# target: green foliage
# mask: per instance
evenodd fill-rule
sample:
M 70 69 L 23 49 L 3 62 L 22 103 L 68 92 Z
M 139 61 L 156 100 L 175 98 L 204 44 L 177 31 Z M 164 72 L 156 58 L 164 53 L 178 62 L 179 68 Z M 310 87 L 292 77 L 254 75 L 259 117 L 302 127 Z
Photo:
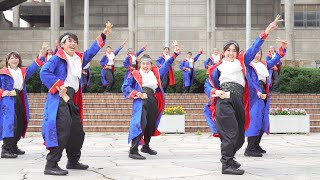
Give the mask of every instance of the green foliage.
M 320 69 L 299 68 L 293 67 L 283 67 L 281 72 L 280 85 L 280 93 L 320 93 Z M 90 87 L 89 92 L 94 93 L 100 93 L 104 92 L 101 82 L 100 75 L 101 71 L 101 67 L 97 66 L 95 67 L 91 67 L 91 74 Z M 207 77 L 206 70 L 196 70 L 196 77 L 193 85 L 190 90 L 193 93 L 204 93 L 204 82 Z M 111 92 L 117 93 L 121 93 L 121 88 L 125 72 L 126 71 L 124 67 L 116 67 L 114 75 L 115 77 L 115 83 L 113 87 Z M 41 82 L 39 76 L 39 71 L 28 80 L 27 84 L 27 88 L 28 92 L 39 93 L 41 89 Z M 172 93 L 179 93 L 183 92 L 183 72 L 179 70 L 174 72 L 175 73 L 176 85 L 173 87 L 168 87 L 167 92 Z

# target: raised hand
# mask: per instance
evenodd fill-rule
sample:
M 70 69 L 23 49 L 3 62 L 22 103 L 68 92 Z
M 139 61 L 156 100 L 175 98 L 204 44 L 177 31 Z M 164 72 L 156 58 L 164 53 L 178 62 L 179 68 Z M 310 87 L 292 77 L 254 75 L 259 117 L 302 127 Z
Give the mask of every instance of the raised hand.
M 281 46 L 283 49 L 287 49 L 288 41 L 283 39 L 278 39 L 280 38 L 276 39 L 276 41 L 281 43 Z
M 172 44 L 175 48 L 174 52 L 175 51 L 177 53 L 179 53 L 181 50 L 179 46 L 177 41 L 175 39 L 172 43 Z
M 144 43 L 146 44 L 142 47 L 145 49 L 147 48 L 147 43 Z
M 127 41 L 127 38 L 122 44 L 123 48 L 126 43 Z
M 278 24 L 276 23 L 284 21 L 282 20 L 284 19 L 279 19 L 282 17 L 278 14 L 274 21 L 268 25 L 268 26 L 265 31 L 266 34 L 268 34 L 272 31 L 276 29 L 278 26 Z
M 48 47 L 48 44 L 44 42 L 43 43 L 41 49 L 39 53 L 39 57 L 44 56 Z
M 105 24 L 106 26 L 103 32 L 105 35 L 109 35 L 112 31 L 113 23 L 112 25 L 109 21 Z

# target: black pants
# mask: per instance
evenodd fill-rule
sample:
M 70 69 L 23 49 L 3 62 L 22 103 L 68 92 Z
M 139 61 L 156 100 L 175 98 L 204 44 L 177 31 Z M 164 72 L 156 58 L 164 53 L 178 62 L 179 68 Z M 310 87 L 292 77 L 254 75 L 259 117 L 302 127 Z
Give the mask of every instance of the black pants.
M 242 146 L 245 140 L 245 134 L 244 136 L 245 131 L 244 126 L 245 120 L 245 116 L 243 98 L 240 94 L 235 94 L 231 92 L 230 99 L 218 99 L 216 107 L 216 124 L 218 132 L 220 136 L 221 144 L 221 160 L 222 164 L 227 166 L 231 165 L 233 158 L 236 153 Z M 223 91 L 229 91 L 228 89 Z
M 86 74 L 82 74 L 82 91 L 83 93 L 87 93 L 88 89 L 88 85 L 89 73 L 89 68 L 85 69 L 82 69 L 88 74 L 84 75 Z
M 143 88 L 143 92 L 147 92 L 148 98 L 143 100 L 143 105 L 142 109 L 141 122 L 142 133 L 138 136 L 133 139 L 131 144 L 130 153 L 138 153 L 138 148 L 140 139 L 144 136 L 145 146 L 149 146 L 150 140 L 154 132 L 157 118 L 158 110 L 156 99 L 155 99 L 153 90 L 149 88 Z
M 164 77 L 161 83 L 164 91 L 165 93 L 169 84 L 169 73 L 167 73 Z
M 114 74 L 112 70 L 108 68 L 106 70 L 106 82 L 107 80 L 106 90 L 104 91 L 109 92 L 110 92 L 111 89 L 114 83 Z
M 81 154 L 81 150 L 83 143 L 85 135 L 81 121 L 78 107 L 74 105 L 73 98 L 75 92 L 73 88 L 67 87 L 67 93 L 70 98 L 70 100 L 66 103 L 61 97 L 60 100 L 57 115 L 56 124 L 58 140 L 58 146 L 56 147 L 50 148 L 50 152 L 48 153 L 47 158 L 48 164 L 52 164 L 52 167 L 55 163 L 59 162 L 63 151 L 66 147 L 67 156 L 69 161 L 74 162 L 78 162 L 80 158 Z
M 13 148 L 17 148 L 17 144 L 19 140 L 20 140 L 23 133 L 24 127 L 24 110 L 22 102 L 20 98 L 20 95 L 21 91 L 19 90 L 15 90 L 17 95 L 14 98 L 14 137 L 4 138 L 3 140 L 3 144 L 2 149 L 5 150 L 11 151 Z
M 274 70 L 272 74 L 272 84 L 271 91 L 277 92 L 279 91 L 280 79 L 280 72 L 279 72 L 276 70 Z
M 255 151 L 260 145 L 261 139 L 264 133 L 263 131 L 260 131 L 259 135 L 255 136 L 248 137 L 247 139 L 248 143 L 247 150 L 251 151 Z

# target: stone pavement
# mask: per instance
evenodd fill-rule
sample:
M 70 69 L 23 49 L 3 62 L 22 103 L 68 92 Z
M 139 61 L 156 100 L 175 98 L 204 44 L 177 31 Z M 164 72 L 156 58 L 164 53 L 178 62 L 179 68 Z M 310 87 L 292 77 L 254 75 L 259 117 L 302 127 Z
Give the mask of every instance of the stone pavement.
M 28 133 L 26 138 L 21 140 L 19 144 L 20 148 L 26 151 L 26 154 L 15 159 L 0 159 L 0 180 L 6 180 L 25 179 L 38 180 L 64 179 L 68 180 L 91 179 L 179 179 L 239 179 L 288 179 L 292 180 L 309 179 L 320 179 L 320 134 L 301 135 L 297 134 L 264 136 L 262 142 L 262 147 L 267 150 L 267 154 L 260 158 L 249 158 L 243 156 L 245 145 L 240 149 L 236 157 L 246 171 L 243 176 L 221 175 L 220 153 L 220 144 L 219 139 L 213 138 L 208 134 L 204 134 L 198 135 L 194 134 L 172 135 L 167 134 L 152 138 L 151 147 L 158 151 L 158 155 L 154 156 L 144 154 L 148 160 L 133 160 L 128 158 L 128 153 L 127 134 L 87 133 L 83 149 L 81 162 L 91 165 L 89 169 L 85 171 L 77 170 L 69 170 L 69 174 L 65 177 L 45 176 L 43 174 L 45 163 L 45 157 L 47 153 L 42 143 L 42 139 L 39 133 Z M 65 169 L 66 161 L 65 153 L 59 165 Z

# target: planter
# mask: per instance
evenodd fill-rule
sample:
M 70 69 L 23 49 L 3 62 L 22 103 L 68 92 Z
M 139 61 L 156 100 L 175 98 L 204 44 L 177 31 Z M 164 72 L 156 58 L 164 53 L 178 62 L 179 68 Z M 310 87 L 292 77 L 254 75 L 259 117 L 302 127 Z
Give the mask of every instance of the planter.
M 162 115 L 160 123 L 158 127 L 158 129 L 160 132 L 167 133 L 185 133 L 185 115 Z
M 270 133 L 310 133 L 310 124 L 309 115 L 269 115 L 270 123 Z

